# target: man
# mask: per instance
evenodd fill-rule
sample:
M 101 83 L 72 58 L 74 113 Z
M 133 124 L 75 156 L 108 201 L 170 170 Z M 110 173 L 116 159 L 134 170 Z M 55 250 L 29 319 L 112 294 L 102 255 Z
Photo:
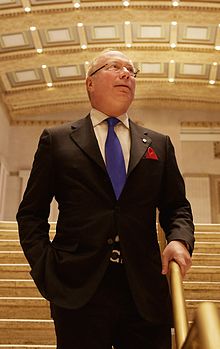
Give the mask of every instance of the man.
M 166 276 L 170 260 L 176 260 L 180 266 L 183 277 L 190 266 L 194 242 L 192 217 L 190 205 L 185 196 L 183 179 L 178 169 L 172 144 L 168 137 L 134 124 L 127 116 L 127 111 L 134 97 L 136 72 L 132 62 L 121 52 L 110 50 L 102 53 L 91 63 L 86 81 L 86 85 L 92 108 L 90 114 L 85 118 L 76 122 L 48 129 L 42 133 L 25 194 L 17 215 L 21 245 L 32 269 L 31 274 L 42 295 L 50 301 L 56 332 L 58 349 L 109 349 L 113 346 L 117 349 L 170 349 L 170 329 L 172 321 L 170 299 Z M 58 201 L 59 211 L 55 239 L 51 242 L 48 235 L 49 227 L 48 220 L 50 205 L 53 196 Z M 159 219 L 168 243 L 161 260 L 156 231 L 156 212 L 157 208 L 159 212 Z M 118 163 L 111 164 L 116 159 Z

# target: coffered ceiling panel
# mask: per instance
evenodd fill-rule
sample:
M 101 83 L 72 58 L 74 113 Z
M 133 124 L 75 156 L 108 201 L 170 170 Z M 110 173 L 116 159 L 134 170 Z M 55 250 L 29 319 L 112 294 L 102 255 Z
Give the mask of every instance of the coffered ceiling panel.
M 82 107 L 89 107 L 88 99 L 85 88 L 85 78 L 89 62 L 104 49 L 111 47 L 121 50 L 134 61 L 136 68 L 140 70 L 137 79 L 136 101 L 141 106 L 155 105 L 169 107 L 194 108 L 199 109 L 220 110 L 220 1 L 176 1 L 172 0 L 158 1 L 144 1 L 132 0 L 128 1 L 70 0 L 0 0 L 0 89 L 2 102 L 6 105 L 10 122 L 18 123 L 25 120 L 52 119 L 62 118 L 62 112 L 70 112 Z

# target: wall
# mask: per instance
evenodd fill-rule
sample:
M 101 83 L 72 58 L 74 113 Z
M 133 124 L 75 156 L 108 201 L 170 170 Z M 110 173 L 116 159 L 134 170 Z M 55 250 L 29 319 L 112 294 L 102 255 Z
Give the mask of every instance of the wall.
M 5 214 L 5 200 L 7 193 L 6 194 L 7 188 L 6 190 L 7 183 L 8 169 L 9 167 L 7 161 L 8 154 L 9 136 L 9 123 L 7 117 L 7 113 L 2 103 L 0 103 L 0 219 L 3 219 Z

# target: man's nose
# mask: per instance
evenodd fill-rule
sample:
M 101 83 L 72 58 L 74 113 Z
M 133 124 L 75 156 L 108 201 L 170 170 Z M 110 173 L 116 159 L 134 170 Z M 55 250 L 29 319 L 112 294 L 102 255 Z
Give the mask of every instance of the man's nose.
M 127 69 L 124 65 L 123 67 L 121 67 L 120 73 L 120 77 L 123 78 L 129 78 L 130 77 L 130 73 L 128 69 L 128 67 Z

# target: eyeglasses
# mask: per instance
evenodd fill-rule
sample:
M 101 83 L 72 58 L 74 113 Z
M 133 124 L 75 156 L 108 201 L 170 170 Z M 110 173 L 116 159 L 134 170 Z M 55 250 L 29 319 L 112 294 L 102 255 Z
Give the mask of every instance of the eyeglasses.
M 134 79 L 139 71 L 140 70 L 134 70 L 133 66 L 124 66 L 122 65 L 118 62 L 113 62 L 111 63 L 107 63 L 100 67 L 90 74 L 90 76 L 92 76 L 102 69 L 105 68 L 105 70 L 109 71 L 113 71 L 117 73 L 121 71 L 122 69 L 126 69 L 129 72 L 130 76 L 134 77 Z

